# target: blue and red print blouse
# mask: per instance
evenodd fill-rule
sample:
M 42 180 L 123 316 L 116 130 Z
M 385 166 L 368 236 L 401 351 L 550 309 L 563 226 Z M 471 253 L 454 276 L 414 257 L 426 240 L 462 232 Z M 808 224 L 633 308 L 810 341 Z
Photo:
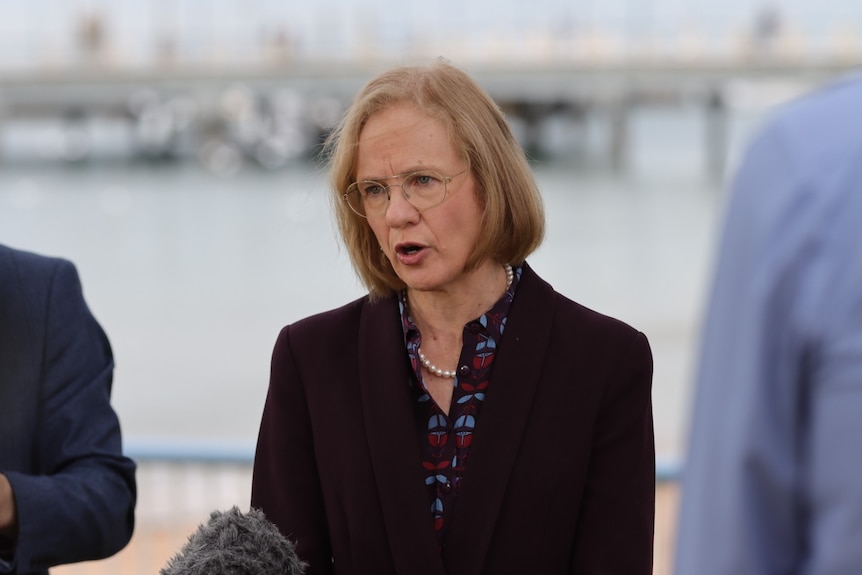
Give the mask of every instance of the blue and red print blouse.
M 462 338 L 463 344 L 456 375 L 452 400 L 448 416 L 432 399 L 424 384 L 418 350 L 421 344 L 421 334 L 409 314 L 404 295 L 400 296 L 399 301 L 407 354 L 412 367 L 409 384 L 416 394 L 415 413 L 422 454 L 422 463 L 434 527 L 441 548 L 445 540 L 448 522 L 458 494 L 460 482 L 468 463 L 473 434 L 489 385 L 495 352 L 503 334 L 512 300 L 521 276 L 522 268 L 516 266 L 512 284 L 489 311 L 465 325 Z

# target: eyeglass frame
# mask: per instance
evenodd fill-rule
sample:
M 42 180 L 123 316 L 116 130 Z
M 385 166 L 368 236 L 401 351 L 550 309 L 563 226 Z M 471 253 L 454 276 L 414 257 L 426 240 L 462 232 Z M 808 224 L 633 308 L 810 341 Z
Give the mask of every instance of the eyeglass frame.
M 391 201 L 391 195 L 390 188 L 397 186 L 401 188 L 405 200 L 419 212 L 435 207 L 443 203 L 448 196 L 448 184 L 456 177 L 467 172 L 470 168 L 464 168 L 460 172 L 447 176 L 436 170 L 430 169 L 417 170 L 401 174 L 397 174 L 380 180 L 389 180 L 398 178 L 402 179 L 400 183 L 394 183 L 387 185 L 383 185 L 382 181 L 373 179 L 357 180 L 347 186 L 346 192 L 342 194 L 342 198 L 347 204 L 350 210 L 355 214 L 367 220 L 368 216 L 359 212 L 351 203 L 349 195 L 355 192 L 360 195 L 359 183 L 371 183 L 380 185 L 386 193 L 387 201 L 383 210 L 379 215 L 385 214 Z M 440 201 L 434 205 L 423 208 L 416 207 L 410 200 L 403 187 L 404 182 L 408 177 L 424 173 L 428 173 L 440 176 L 444 186 L 444 192 Z M 360 201 L 363 200 L 359 195 Z

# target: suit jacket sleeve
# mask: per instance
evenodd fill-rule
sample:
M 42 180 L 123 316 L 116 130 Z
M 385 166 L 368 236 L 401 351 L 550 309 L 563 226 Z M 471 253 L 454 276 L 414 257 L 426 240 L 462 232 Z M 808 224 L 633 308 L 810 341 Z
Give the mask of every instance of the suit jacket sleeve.
M 129 540 L 133 530 L 136 489 L 134 475 L 136 465 L 122 454 L 119 421 L 110 404 L 113 358 L 107 337 L 86 306 L 76 270 L 70 262 L 55 260 L 56 264 L 50 279 L 47 301 L 34 302 L 39 306 L 47 305 L 47 312 L 40 314 L 45 326 L 35 326 L 36 332 L 46 335 L 36 354 L 41 357 L 39 388 L 37 430 L 22 429 L 18 441 L 33 445 L 33 470 L 4 471 L 11 483 L 15 497 L 19 527 L 14 557 L 17 572 L 37 572 L 57 564 L 104 558 L 120 550 Z

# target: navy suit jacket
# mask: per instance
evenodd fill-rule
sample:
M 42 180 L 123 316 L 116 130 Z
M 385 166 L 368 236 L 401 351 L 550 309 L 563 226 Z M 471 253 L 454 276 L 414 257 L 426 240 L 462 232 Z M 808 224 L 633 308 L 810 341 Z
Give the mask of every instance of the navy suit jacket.
M 491 383 L 476 429 L 470 457 L 442 553 L 438 550 L 424 484 L 402 327 L 395 298 L 372 302 L 365 298 L 283 328 L 274 349 L 270 387 L 262 420 L 254 469 L 252 500 L 297 546 L 299 555 L 310 563 L 309 574 L 501 575 L 512 574 L 649 574 L 652 568 L 655 474 L 651 396 L 652 359 L 647 339 L 635 329 L 563 298 L 526 265 L 495 360 Z
M 0 244 L 0 472 L 9 478 L 15 496 L 19 528 L 17 545 L 11 549 L 12 555 L 0 560 L 0 573 L 43 574 L 52 565 L 103 558 L 117 552 L 129 541 L 133 529 L 136 494 L 135 463 L 122 455 L 119 421 L 109 402 L 114 364 L 109 342 L 85 303 L 75 267 L 70 262 L 14 250 Z

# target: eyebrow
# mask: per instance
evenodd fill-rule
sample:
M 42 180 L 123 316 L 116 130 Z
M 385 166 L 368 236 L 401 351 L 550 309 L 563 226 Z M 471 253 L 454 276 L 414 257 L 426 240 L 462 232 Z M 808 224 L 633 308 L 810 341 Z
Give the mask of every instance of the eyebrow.
M 401 173 L 389 176 L 376 177 L 369 177 L 357 178 L 357 181 L 368 181 L 381 182 L 383 181 L 401 177 L 418 172 L 427 171 L 433 171 L 442 174 L 439 168 L 427 166 L 413 168 Z

